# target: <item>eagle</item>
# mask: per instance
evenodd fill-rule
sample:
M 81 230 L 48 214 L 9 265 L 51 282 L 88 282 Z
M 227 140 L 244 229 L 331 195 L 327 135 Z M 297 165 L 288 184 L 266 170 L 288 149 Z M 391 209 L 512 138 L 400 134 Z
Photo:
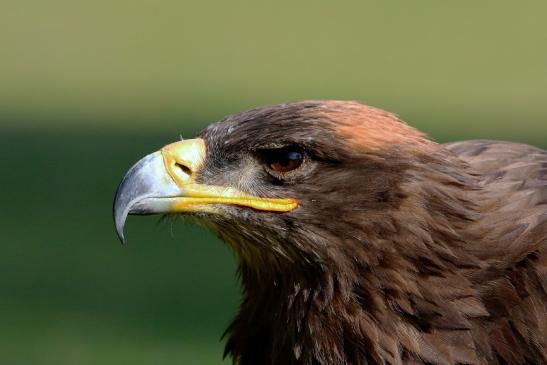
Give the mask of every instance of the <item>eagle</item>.
M 232 248 L 238 258 L 238 272 L 242 288 L 242 301 L 237 314 L 226 331 L 225 355 L 238 365 L 276 364 L 339 365 L 402 364 L 493 364 L 502 365 L 547 364 L 547 151 L 523 144 L 478 139 L 439 145 L 389 112 L 350 101 L 300 101 L 258 108 L 221 119 L 198 134 L 195 139 L 179 140 L 141 159 L 128 171 L 117 189 L 114 204 L 114 220 L 119 238 L 124 241 L 123 228 L 128 214 L 161 214 L 189 220 L 210 229 Z

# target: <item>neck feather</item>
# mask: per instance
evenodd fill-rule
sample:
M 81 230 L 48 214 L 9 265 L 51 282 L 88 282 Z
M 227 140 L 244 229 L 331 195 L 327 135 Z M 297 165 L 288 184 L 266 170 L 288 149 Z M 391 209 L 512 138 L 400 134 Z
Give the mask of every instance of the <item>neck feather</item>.
M 447 164 L 445 159 L 441 165 L 428 161 L 407 172 L 414 175 L 404 187 L 406 197 L 397 210 L 391 211 L 383 221 L 346 222 L 345 235 L 333 237 L 321 246 L 334 248 L 323 253 L 320 260 L 302 260 L 308 264 L 296 267 L 293 263 L 272 266 L 267 270 L 258 270 L 243 259 L 239 268 L 245 296 L 239 314 L 227 331 L 228 338 L 226 350 L 239 364 L 370 364 L 417 362 L 471 363 L 475 361 L 471 331 L 473 318 L 488 315 L 472 287 L 471 273 L 483 264 L 469 253 L 469 247 L 481 240 L 466 229 L 480 218 L 480 213 L 470 198 L 479 193 L 472 176 L 465 174 L 460 166 Z

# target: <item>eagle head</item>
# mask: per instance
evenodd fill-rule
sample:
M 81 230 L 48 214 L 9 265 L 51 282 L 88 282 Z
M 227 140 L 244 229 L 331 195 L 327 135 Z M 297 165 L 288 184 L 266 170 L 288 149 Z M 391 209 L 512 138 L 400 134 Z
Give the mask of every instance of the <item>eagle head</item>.
M 226 353 L 238 364 L 526 364 L 545 359 L 545 320 L 547 313 L 540 276 L 545 278 L 545 244 L 547 240 L 545 152 L 528 146 L 488 141 L 471 141 L 439 146 L 389 113 L 354 102 L 328 101 L 305 101 L 259 108 L 228 117 L 206 128 L 194 139 L 177 141 L 141 159 L 132 167 L 119 185 L 114 204 L 114 220 L 121 241 L 127 214 L 161 214 L 188 219 L 209 228 L 237 252 L 244 297 L 238 314 L 227 331 Z
M 208 127 L 194 139 L 175 142 L 143 158 L 128 173 L 118 188 L 114 206 L 115 223 L 120 239 L 124 241 L 123 228 L 127 214 L 167 214 L 190 219 L 211 229 L 233 248 L 248 268 L 257 271 L 288 269 L 295 270 L 315 268 L 320 269 L 349 249 L 344 243 L 344 237 L 366 240 L 363 234 L 363 223 L 381 231 L 392 211 L 399 208 L 405 196 L 403 186 L 408 177 L 406 171 L 417 160 L 430 156 L 437 148 L 419 132 L 405 124 L 392 114 L 354 102 L 328 101 L 305 101 L 259 108 L 226 118 Z

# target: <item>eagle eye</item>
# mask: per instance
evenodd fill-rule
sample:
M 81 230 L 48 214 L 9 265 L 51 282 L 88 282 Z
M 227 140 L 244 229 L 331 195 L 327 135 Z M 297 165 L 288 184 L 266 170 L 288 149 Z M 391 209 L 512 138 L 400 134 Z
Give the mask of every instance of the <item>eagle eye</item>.
M 301 166 L 304 159 L 304 155 L 301 151 L 296 148 L 282 148 L 278 149 L 274 149 L 263 151 L 263 156 L 268 168 L 275 172 L 283 173 L 291 171 L 296 169 Z

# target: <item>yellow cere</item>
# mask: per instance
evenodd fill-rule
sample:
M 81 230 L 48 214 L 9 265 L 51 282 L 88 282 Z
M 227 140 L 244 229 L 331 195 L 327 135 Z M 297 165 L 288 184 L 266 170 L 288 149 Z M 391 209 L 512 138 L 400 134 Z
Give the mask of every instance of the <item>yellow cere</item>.
M 206 157 L 206 148 L 203 139 L 197 138 L 198 139 L 184 140 L 170 144 L 162 148 L 161 152 L 163 157 L 165 167 L 168 173 L 179 187 L 181 187 L 192 182 L 197 172 L 202 166 Z

